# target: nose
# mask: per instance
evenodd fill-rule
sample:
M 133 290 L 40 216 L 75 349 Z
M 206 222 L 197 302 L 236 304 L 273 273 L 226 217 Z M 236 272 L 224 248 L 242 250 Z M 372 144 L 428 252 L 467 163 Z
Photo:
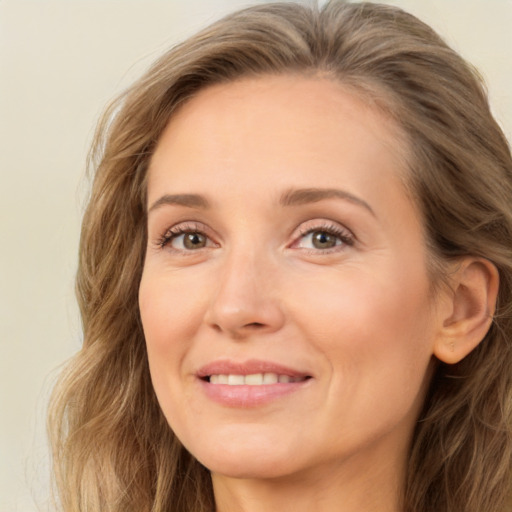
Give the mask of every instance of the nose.
M 277 283 L 278 269 L 263 257 L 255 255 L 253 251 L 247 250 L 232 255 L 223 262 L 218 278 L 218 285 L 211 299 L 205 318 L 206 323 L 215 330 L 223 333 L 234 339 L 243 339 L 255 334 L 263 334 L 275 332 L 283 326 L 285 317 L 279 297 Z

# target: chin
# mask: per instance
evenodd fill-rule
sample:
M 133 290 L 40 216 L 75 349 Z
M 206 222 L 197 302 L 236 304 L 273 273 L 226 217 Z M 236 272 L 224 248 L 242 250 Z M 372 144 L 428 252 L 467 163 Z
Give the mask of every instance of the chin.
M 263 441 L 254 439 L 238 443 L 233 442 L 229 443 L 212 440 L 208 446 L 190 446 L 189 450 L 198 460 L 202 464 L 213 473 L 233 478 L 248 479 L 255 479 L 276 478 L 285 476 L 296 471 L 297 460 L 293 456 L 294 451 L 286 448 L 282 443 L 269 443 L 268 439 Z
M 295 472 L 289 463 L 283 463 L 272 458 L 267 458 L 263 457 L 258 460 L 241 460 L 239 456 L 236 460 L 225 457 L 221 457 L 214 460 L 199 461 L 204 465 L 214 474 L 221 475 L 225 477 L 240 479 L 255 479 L 260 480 L 284 477 Z

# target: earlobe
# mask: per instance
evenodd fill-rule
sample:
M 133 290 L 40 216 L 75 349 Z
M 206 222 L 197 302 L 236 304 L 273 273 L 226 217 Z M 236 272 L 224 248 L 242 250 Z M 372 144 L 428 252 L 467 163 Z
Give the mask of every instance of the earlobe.
M 471 352 L 484 338 L 490 327 L 495 310 L 499 284 L 499 274 L 494 264 L 483 258 L 468 257 L 460 261 L 451 279 L 451 288 L 445 302 L 444 314 L 440 321 L 440 330 L 434 346 L 434 355 L 440 360 L 448 364 L 454 364 L 459 362 Z

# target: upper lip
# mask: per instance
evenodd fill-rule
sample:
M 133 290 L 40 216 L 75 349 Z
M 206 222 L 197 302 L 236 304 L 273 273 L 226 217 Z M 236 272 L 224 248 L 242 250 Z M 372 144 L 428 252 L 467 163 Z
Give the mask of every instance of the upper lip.
M 291 368 L 281 364 L 262 360 L 252 359 L 241 362 L 226 360 L 220 360 L 214 361 L 203 366 L 197 371 L 197 377 L 204 378 L 213 375 L 229 374 L 236 375 L 248 375 L 262 373 L 275 373 L 279 375 L 286 375 L 292 377 L 308 377 L 311 375 L 306 372 Z

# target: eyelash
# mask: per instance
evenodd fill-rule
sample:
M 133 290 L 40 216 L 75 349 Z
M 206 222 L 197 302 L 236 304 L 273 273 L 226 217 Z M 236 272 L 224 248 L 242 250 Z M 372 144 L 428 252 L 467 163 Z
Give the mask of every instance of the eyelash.
M 203 225 L 196 223 L 187 223 L 174 226 L 166 230 L 162 236 L 157 239 L 157 244 L 162 250 L 171 242 L 177 237 L 185 234 L 194 233 L 198 233 L 203 235 L 207 238 L 209 238 Z M 193 252 L 184 250 L 183 252 Z
M 335 252 L 339 250 L 344 246 L 353 246 L 355 242 L 355 238 L 350 231 L 336 224 L 328 222 L 324 222 L 316 225 L 311 225 L 311 227 L 301 228 L 299 231 L 299 237 L 294 241 L 292 245 L 296 245 L 307 236 L 314 233 L 325 233 L 336 237 L 341 241 L 341 245 L 336 245 L 332 248 L 320 249 L 303 249 L 312 253 L 319 253 L 317 252 L 326 253 Z
M 294 240 L 290 247 L 296 245 L 307 236 L 316 232 L 325 233 L 337 237 L 342 243 L 331 248 L 321 249 L 303 249 L 312 253 L 328 253 L 340 250 L 339 248 L 345 246 L 353 246 L 355 242 L 354 237 L 350 231 L 336 224 L 326 222 L 299 229 L 299 234 Z M 180 236 L 185 234 L 196 233 L 200 234 L 211 240 L 211 238 L 206 234 L 206 230 L 204 225 L 197 223 L 185 223 L 167 229 L 163 235 L 158 238 L 157 242 L 157 246 L 163 249 L 175 239 Z M 195 250 L 180 249 L 172 249 L 179 252 L 190 253 Z

